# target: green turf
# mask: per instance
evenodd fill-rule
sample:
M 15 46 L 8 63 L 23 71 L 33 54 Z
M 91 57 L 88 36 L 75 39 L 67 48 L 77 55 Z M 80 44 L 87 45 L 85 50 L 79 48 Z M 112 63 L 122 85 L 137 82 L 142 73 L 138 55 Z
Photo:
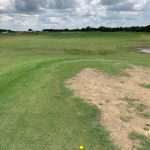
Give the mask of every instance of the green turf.
M 149 88 L 150 90 L 150 84 L 141 84 L 140 86 L 144 87 L 145 88 Z
M 140 145 L 139 149 L 138 147 L 137 150 L 149 150 L 150 146 L 150 141 L 146 136 L 139 134 L 135 132 L 131 132 L 129 135 L 129 138 L 134 141 L 139 140 L 140 140 L 141 147 Z
M 98 122 L 97 117 L 100 113 L 94 106 L 90 106 L 79 99 L 74 97 L 72 93 L 64 87 L 64 81 L 72 77 L 83 68 L 89 67 L 101 69 L 110 75 L 112 74 L 121 73 L 121 70 L 126 67 L 132 67 L 132 65 L 141 65 L 150 67 L 150 55 L 137 52 L 137 47 L 150 47 L 150 34 L 146 33 L 123 33 L 125 32 L 112 33 L 90 32 L 92 33 L 43 33 L 33 34 L 35 33 L 26 34 L 6 35 L 0 34 L 0 149 L 5 150 L 78 150 L 80 145 L 84 145 L 86 150 L 91 150 L 92 148 L 96 150 L 114 150 L 116 149 L 112 143 L 107 132 Z

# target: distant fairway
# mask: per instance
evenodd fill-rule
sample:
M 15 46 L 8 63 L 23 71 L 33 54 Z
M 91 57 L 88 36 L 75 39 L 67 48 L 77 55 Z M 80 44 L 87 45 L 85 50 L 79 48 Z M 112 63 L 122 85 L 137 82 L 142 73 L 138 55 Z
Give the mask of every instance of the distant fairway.
M 150 67 L 150 54 L 139 53 L 137 48 L 150 48 L 150 33 L 131 33 L 125 32 L 111 33 L 91 32 L 75 33 L 31 33 L 11 35 L 9 34 L 0 34 L 0 150 L 79 150 L 79 145 L 84 145 L 85 150 L 113 150 L 117 149 L 111 141 L 109 134 L 103 126 L 99 124 L 97 117 L 100 112 L 93 106 L 87 104 L 73 95 L 73 93 L 66 88 L 64 82 L 75 75 L 76 73 L 85 68 L 95 68 L 100 69 L 111 75 L 120 73 L 121 70 L 132 65 L 140 65 Z M 148 150 L 150 146 L 150 141 L 141 135 L 136 138 L 141 139 L 143 146 L 141 149 Z

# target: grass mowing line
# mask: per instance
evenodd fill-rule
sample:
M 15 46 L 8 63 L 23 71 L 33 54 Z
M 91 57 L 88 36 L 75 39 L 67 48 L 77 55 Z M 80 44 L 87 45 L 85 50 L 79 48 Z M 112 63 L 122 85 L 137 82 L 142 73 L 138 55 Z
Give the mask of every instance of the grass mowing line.
M 31 61 L 33 62 L 28 62 L 23 64 L 16 67 L 1 75 L 0 76 L 1 77 L 0 80 L 0 91 L 2 91 L 3 87 L 5 90 L 5 87 L 14 82 L 20 78 L 27 75 L 31 70 L 33 71 L 35 69 L 43 65 L 44 65 L 48 64 L 52 62 L 56 63 L 57 60 L 58 62 L 58 63 L 62 60 L 66 60 L 64 59 L 54 59 L 50 60 L 40 60 L 35 62 Z M 13 77 L 12 75 L 13 73 Z M 10 77 L 11 75 L 11 79 Z
M 6 85 L 10 83 L 11 82 L 7 83 L 8 81 L 7 77 L 9 77 L 12 73 L 14 77 L 14 74 L 16 74 L 16 78 L 15 76 L 11 81 L 12 82 L 16 80 L 14 79 L 19 77 L 17 75 L 19 74 L 16 72 L 21 72 L 22 74 L 21 70 L 25 70 L 25 68 L 27 68 L 26 73 L 30 71 L 31 70 L 32 70 L 40 65 L 43 65 L 43 63 L 46 64 L 44 63 L 49 63 L 49 60 L 44 61 L 46 60 L 41 60 L 43 61 L 38 61 L 35 63 L 36 62 L 30 63 L 32 62 L 24 63 L 24 67 L 21 66 L 23 65 L 18 66 L 14 68 L 12 68 L 14 69 L 10 71 L 5 73 L 6 74 L 1 75 L 1 79 L 0 81 L 4 88 L 4 84 L 6 81 Z M 64 59 L 58 59 L 50 60 L 51 62 L 54 61 L 58 61 L 58 63 L 62 63 L 62 60 L 64 60 L 65 62 L 69 61 L 68 62 L 72 61 L 77 62 L 81 61 L 79 62 L 83 61 L 81 62 L 85 61 L 84 62 L 89 60 L 90 59 L 85 58 L 75 59 L 77 58 L 72 58 L 70 59 L 66 59 L 68 60 Z M 111 61 L 111 60 L 91 59 L 90 60 L 95 61 Z M 29 66 L 33 66 L 29 69 L 27 67 Z M 18 71 L 15 71 L 16 70 Z M 25 73 L 24 74 L 25 76 Z
M 42 65 L 43 62 L 39 62 L 38 64 L 37 62 L 32 64 L 30 63 L 29 65 L 25 65 L 25 67 L 23 67 L 17 68 L 17 72 L 16 70 L 15 73 L 13 69 L 12 72 L 6 73 L 5 74 L 1 76 L 0 84 L 1 86 L 0 85 L 0 90 L 1 92 L 3 88 L 4 89 L 9 86 L 11 85 L 9 84 L 14 84 L 12 83 L 19 79 L 25 76 L 32 70 L 33 70 Z

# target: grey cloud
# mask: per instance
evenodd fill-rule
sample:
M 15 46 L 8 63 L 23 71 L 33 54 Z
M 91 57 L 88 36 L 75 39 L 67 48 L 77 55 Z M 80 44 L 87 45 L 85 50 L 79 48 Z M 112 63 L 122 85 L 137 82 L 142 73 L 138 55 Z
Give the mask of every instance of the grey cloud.
M 124 2 L 128 1 L 126 0 L 101 0 L 101 4 L 104 5 L 112 5 Z
M 31 12 L 39 11 L 40 9 L 40 5 L 41 5 L 40 1 L 30 0 L 15 0 L 14 6 L 16 10 L 16 11 Z
M 23 12 L 27 12 L 25 13 L 32 12 L 39 12 L 44 10 L 53 9 L 57 9 L 59 10 L 64 9 L 75 8 L 78 4 L 76 0 L 15 0 L 14 2 L 14 6 L 16 10 L 16 11 Z
M 124 18 L 117 12 L 118 13 L 114 12 L 111 12 L 109 11 L 107 16 L 102 17 L 103 20 L 107 20 L 111 21 L 116 20 L 122 20 Z
M 62 9 L 75 8 L 78 4 L 76 0 L 49 0 L 49 8 L 58 9 Z
M 5 6 L 0 7 L 0 28 L 8 28 L 14 30 L 26 30 L 29 28 L 37 29 L 50 28 L 69 28 L 84 27 L 88 25 L 95 27 L 95 26 L 99 26 L 103 25 L 108 26 L 120 26 L 141 25 L 145 25 L 150 24 L 150 3 L 148 3 L 150 0 L 141 1 L 129 0 L 89 0 L 3 0 L 3 3 L 0 4 Z M 147 1 L 147 6 L 146 4 Z
M 109 7 L 109 10 L 114 11 L 133 11 L 134 9 L 133 5 L 134 7 L 133 3 L 132 3 L 126 2 L 128 3 L 121 3 L 117 5 L 113 5 Z
M 145 2 L 141 2 L 143 1 L 139 2 L 141 1 L 137 2 L 137 3 L 133 0 L 134 1 L 124 0 L 101 0 L 101 4 L 104 6 L 106 6 L 108 11 L 134 11 L 132 12 L 137 11 L 142 11 L 147 8 L 145 7 L 146 5 L 145 6 L 138 9 L 137 9 L 134 7 L 135 5 L 140 3 L 141 5 L 142 7 L 143 3 L 147 3 Z M 147 0 L 147 2 L 148 4 L 148 0 Z

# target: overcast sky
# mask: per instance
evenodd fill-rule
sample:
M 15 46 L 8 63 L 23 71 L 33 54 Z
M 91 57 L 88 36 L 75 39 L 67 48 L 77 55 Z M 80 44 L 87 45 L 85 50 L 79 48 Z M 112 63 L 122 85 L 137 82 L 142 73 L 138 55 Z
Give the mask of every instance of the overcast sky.
M 36 30 L 40 30 L 44 28 L 79 28 L 87 26 L 91 26 L 95 27 L 102 26 L 109 26 L 113 27 L 118 26 L 130 26 L 139 25 L 141 26 L 150 24 L 150 0 L 0 0 L 0 28 L 10 29 L 15 30 L 26 30 L 30 28 Z

